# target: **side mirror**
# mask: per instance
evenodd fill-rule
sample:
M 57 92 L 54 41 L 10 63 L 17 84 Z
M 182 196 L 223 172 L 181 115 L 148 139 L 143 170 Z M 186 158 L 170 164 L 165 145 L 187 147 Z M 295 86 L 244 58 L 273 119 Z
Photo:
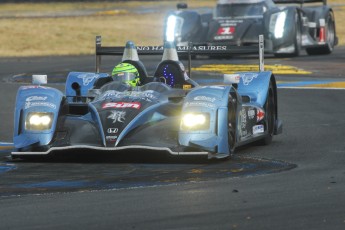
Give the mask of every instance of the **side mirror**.
M 237 89 L 238 87 L 238 83 L 240 82 L 240 78 L 241 78 L 240 74 L 225 74 L 223 75 L 224 79 L 224 84 L 231 85 L 235 88 Z
M 238 84 L 240 81 L 240 74 L 225 74 L 223 75 L 224 77 L 224 83 L 227 84 Z
M 183 9 L 187 9 L 188 8 L 188 4 L 184 3 L 178 3 L 176 6 L 178 10 Z
M 32 84 L 38 85 L 47 84 L 47 75 L 32 75 Z

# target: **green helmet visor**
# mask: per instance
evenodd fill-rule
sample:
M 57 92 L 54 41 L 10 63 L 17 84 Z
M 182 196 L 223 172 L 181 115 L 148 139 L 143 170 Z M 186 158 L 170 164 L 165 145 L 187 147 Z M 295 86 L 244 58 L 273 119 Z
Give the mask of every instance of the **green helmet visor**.
M 112 76 L 116 79 L 128 84 L 129 85 L 133 87 L 137 86 L 137 85 L 139 82 L 139 78 L 133 73 L 125 72 L 121 72 L 123 73 L 117 73 L 114 75 Z

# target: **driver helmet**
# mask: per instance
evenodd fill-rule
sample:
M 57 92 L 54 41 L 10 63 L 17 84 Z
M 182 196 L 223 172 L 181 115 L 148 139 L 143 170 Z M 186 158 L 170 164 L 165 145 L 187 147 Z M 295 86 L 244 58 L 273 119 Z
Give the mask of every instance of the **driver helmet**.
M 138 86 L 140 83 L 139 73 L 137 69 L 131 64 L 127 63 L 121 63 L 117 65 L 116 65 L 113 70 L 112 73 L 113 78 L 117 79 L 115 80 L 120 80 L 125 83 L 133 87 Z

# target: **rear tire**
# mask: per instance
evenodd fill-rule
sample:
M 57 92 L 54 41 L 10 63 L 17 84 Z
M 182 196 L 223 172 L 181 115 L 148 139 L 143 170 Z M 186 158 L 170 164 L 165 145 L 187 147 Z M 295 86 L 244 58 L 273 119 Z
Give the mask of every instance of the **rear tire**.
M 314 48 L 307 48 L 306 51 L 308 55 L 324 55 L 331 54 L 334 48 L 335 44 L 335 24 L 333 14 L 330 12 L 327 17 L 326 22 L 325 32 L 326 34 L 326 45 Z

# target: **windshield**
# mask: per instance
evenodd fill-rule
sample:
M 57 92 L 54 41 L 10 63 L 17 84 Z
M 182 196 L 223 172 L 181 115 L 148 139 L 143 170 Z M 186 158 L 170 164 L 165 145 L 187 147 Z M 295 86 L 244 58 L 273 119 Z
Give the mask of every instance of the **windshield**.
M 217 18 L 228 17 L 249 17 L 262 16 L 266 9 L 264 2 L 258 2 L 260 3 L 244 4 L 218 4 L 216 8 L 216 16 Z

